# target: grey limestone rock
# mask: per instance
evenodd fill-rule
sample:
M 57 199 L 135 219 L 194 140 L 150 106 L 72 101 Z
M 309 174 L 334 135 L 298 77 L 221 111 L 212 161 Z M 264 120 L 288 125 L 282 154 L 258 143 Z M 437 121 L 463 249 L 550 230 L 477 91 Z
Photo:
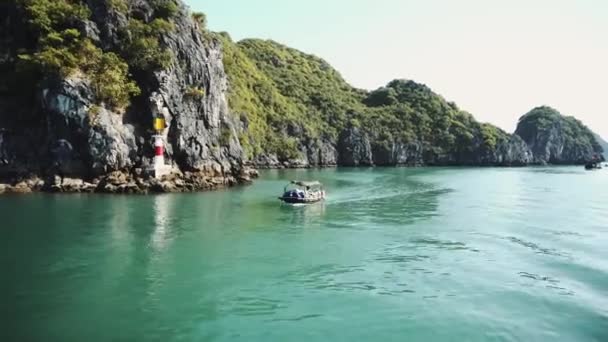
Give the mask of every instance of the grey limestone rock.
M 339 161 L 340 165 L 349 166 L 368 166 L 373 165 L 372 149 L 370 141 L 368 136 L 358 128 L 352 127 L 343 131 L 340 135 L 338 142 L 338 147 Z

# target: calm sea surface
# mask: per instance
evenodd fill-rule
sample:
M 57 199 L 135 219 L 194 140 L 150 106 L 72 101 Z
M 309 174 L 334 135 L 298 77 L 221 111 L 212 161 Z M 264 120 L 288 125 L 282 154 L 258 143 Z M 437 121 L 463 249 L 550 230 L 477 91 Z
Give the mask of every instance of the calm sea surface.
M 0 198 L 0 341 L 540 341 L 608 341 L 608 170 L 586 172 L 580 167 L 553 167 L 549 168 L 463 168 L 407 169 L 393 168 L 298 171 L 265 171 L 254 185 L 219 192 L 139 197 L 90 195 L 38 195 Z M 325 203 L 301 207 L 283 206 L 276 199 L 288 179 L 318 179 L 326 185 L 329 197 Z

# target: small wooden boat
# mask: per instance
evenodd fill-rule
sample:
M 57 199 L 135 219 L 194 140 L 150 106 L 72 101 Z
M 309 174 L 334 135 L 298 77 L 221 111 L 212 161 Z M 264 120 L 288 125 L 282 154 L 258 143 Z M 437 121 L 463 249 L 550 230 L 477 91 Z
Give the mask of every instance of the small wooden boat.
M 284 187 L 283 195 L 278 199 L 285 203 L 292 204 L 308 204 L 321 201 L 325 199 L 325 191 L 322 184 L 317 181 L 308 182 L 300 181 L 292 181 Z
M 602 167 L 601 163 L 592 162 L 585 164 L 585 169 L 588 170 L 593 170 L 602 169 Z

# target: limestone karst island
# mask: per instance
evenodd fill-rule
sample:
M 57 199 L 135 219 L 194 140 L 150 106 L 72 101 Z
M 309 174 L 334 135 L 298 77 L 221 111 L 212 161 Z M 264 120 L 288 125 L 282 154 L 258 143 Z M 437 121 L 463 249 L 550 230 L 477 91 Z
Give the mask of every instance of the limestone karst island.
M 604 100 L 608 73 L 608 7 L 603 1 L 351 0 L 0 0 L 0 322 L 0 341 L 422 341 L 535 341 L 608 342 L 608 124 Z
M 204 14 L 191 11 L 182 1 L 125 1 L 11 0 L 2 3 L 0 102 L 0 175 L 2 192 L 56 191 L 141 193 L 203 190 L 249 182 L 258 168 L 353 166 L 445 166 L 449 165 L 516 166 L 548 164 L 583 164 L 602 154 L 604 143 L 579 121 L 545 105 L 532 109 L 520 119 L 513 135 L 490 124 L 478 122 L 475 117 L 416 81 L 397 79 L 374 91 L 353 88 L 326 61 L 272 41 L 247 39 L 234 43 L 228 34 L 208 31 Z M 165 172 L 154 172 L 155 140 L 162 141 Z M 155 130 L 153 123 L 158 117 L 167 122 L 162 130 Z

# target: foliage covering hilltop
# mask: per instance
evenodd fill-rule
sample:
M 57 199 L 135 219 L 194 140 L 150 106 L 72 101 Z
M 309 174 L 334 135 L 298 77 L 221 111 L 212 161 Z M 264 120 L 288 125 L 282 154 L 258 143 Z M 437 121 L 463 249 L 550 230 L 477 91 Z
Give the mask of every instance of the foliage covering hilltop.
M 508 140 L 509 135 L 493 125 L 477 122 L 471 114 L 461 110 L 453 103 L 449 103 L 426 86 L 412 81 L 397 80 L 390 82 L 387 86 L 371 92 L 364 101 L 371 109 L 360 119 L 376 138 L 383 142 L 390 141 L 421 141 L 429 152 L 438 156 L 449 154 L 462 157 L 480 148 L 489 151 L 495 150 L 498 144 Z
M 476 151 L 492 153 L 500 142 L 507 142 L 509 135 L 492 125 L 479 123 L 469 114 L 458 109 L 455 104 L 449 103 L 425 86 L 412 81 L 396 80 L 384 87 L 371 92 L 355 89 L 343 80 L 339 73 L 323 60 L 271 41 L 248 39 L 234 44 L 226 34 L 221 34 L 224 47 L 224 63 L 231 83 L 230 104 L 232 109 L 247 119 L 250 129 L 243 138 L 253 156 L 262 153 L 278 153 L 279 157 L 285 159 L 297 156 L 302 147 L 312 140 L 323 140 L 335 143 L 340 133 L 346 128 L 355 127 L 362 129 L 370 138 L 374 146 L 389 149 L 393 143 L 421 143 L 431 159 L 458 159 Z
M 604 151 L 602 147 L 597 140 L 593 132 L 580 121 L 572 116 L 563 116 L 556 110 L 547 106 L 541 106 L 534 109 L 520 118 L 516 133 L 526 141 L 531 147 L 536 156 L 546 155 L 546 159 L 550 162 L 555 163 L 563 163 L 572 161 L 574 156 L 584 156 L 588 159 L 601 156 Z M 586 162 L 582 159 L 577 162 Z
M 542 106 L 533 109 L 519 119 L 519 124 L 518 135 L 527 140 L 533 139 L 535 134 L 536 135 L 552 129 L 560 129 L 564 132 L 563 136 L 568 143 L 582 145 L 591 145 L 595 151 L 601 151 L 601 147 L 590 130 L 579 120 L 571 116 L 563 116 L 556 110 L 547 106 Z
M 251 40 L 234 43 L 226 33 L 215 35 L 223 42 L 223 60 L 230 83 L 229 103 L 232 110 L 240 115 L 248 128 L 241 138 L 242 143 L 252 157 L 265 153 L 277 154 L 281 159 L 297 158 L 298 154 L 298 144 L 300 139 L 317 140 L 325 137 L 335 139 L 346 117 L 346 113 L 361 106 L 362 95 L 343 81 L 338 74 L 325 63 L 314 57 L 269 41 Z M 265 63 L 267 59 L 278 66 L 274 69 Z M 284 70 L 279 66 L 287 66 Z

